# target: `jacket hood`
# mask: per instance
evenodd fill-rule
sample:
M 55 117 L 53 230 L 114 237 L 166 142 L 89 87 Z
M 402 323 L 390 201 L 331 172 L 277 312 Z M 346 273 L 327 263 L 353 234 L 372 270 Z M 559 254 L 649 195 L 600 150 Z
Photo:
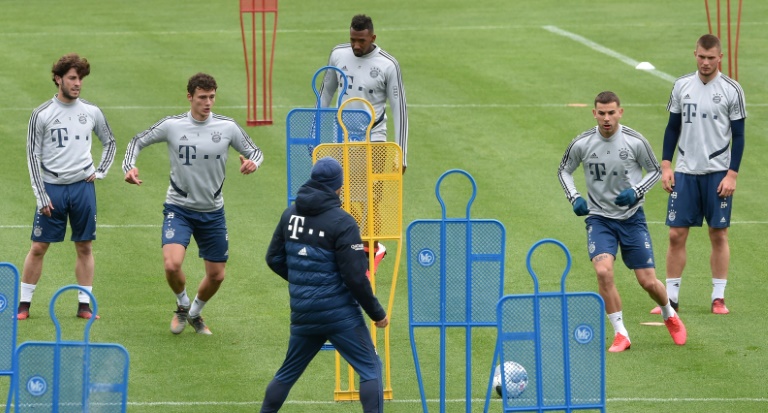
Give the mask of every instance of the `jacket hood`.
M 330 209 L 337 208 L 341 206 L 340 198 L 336 193 L 327 186 L 311 179 L 299 188 L 295 202 L 297 213 L 307 216 L 313 216 L 318 215 Z

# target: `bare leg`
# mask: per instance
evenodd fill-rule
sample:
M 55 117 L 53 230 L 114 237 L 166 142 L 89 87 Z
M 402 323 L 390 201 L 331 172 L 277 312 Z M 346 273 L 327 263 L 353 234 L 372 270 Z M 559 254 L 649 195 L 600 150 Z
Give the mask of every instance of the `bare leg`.
M 29 284 L 37 284 L 41 277 L 43 265 L 44 257 L 51 243 L 39 242 L 35 242 L 33 241 L 29 252 L 25 259 L 22 276 L 22 282 Z
M 80 242 L 75 242 L 75 246 L 77 255 L 76 261 L 75 272 L 77 283 L 82 286 L 92 286 L 93 284 L 95 263 L 94 262 L 94 258 L 92 254 L 92 241 L 82 241 Z
M 681 278 L 687 261 L 687 257 L 686 244 L 689 232 L 689 227 L 670 227 L 669 232 L 669 245 L 666 259 L 667 263 L 666 266 L 667 273 L 666 278 Z
M 712 275 L 713 278 L 720 279 L 727 279 L 730 259 L 730 252 L 728 240 L 728 228 L 709 228 L 709 233 L 712 249 L 710 260 Z
M 642 269 L 634 269 L 637 280 L 640 285 L 659 306 L 666 306 L 668 302 L 668 296 L 664 284 L 656 278 L 655 268 L 646 268 Z
M 611 314 L 622 310 L 622 305 L 620 296 L 614 282 L 614 258 L 612 255 L 603 253 L 596 256 L 592 260 L 597 277 L 599 292 L 605 303 L 605 309 L 607 314 Z
M 205 265 L 206 275 L 201 282 L 198 288 L 197 297 L 199 299 L 206 302 L 212 298 L 219 289 L 225 277 L 225 270 L 226 262 L 213 262 L 205 260 Z
M 184 291 L 186 283 L 186 276 L 182 269 L 182 265 L 185 257 L 186 249 L 183 245 L 177 244 L 167 244 L 163 246 L 164 268 L 168 284 L 175 294 L 179 294 Z

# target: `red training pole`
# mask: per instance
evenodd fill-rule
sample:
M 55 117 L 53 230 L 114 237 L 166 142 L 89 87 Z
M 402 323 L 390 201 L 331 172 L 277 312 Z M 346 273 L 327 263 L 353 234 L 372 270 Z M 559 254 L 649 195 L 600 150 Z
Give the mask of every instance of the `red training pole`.
M 732 75 L 732 70 L 733 66 L 732 62 L 731 33 L 731 9 L 730 0 L 727 0 L 726 4 L 727 10 L 727 30 L 728 52 L 728 76 L 731 77 Z
M 739 0 L 738 9 L 737 21 L 736 28 L 736 36 L 734 56 L 734 79 L 738 81 L 738 52 L 739 46 L 740 28 L 740 24 L 742 12 L 742 0 Z
M 720 0 L 717 0 L 716 4 L 717 6 L 717 36 L 721 41 L 722 43 L 721 28 L 721 7 Z M 718 70 L 719 69 L 722 73 L 722 60 L 719 64 Z
M 277 0 L 240 0 L 240 19 L 245 61 L 247 101 L 247 126 L 269 125 L 273 124 L 272 115 L 272 73 L 274 65 L 274 49 L 276 40 L 277 24 Z M 248 20 L 251 27 L 246 27 Z M 250 19 L 245 18 L 246 15 L 250 15 Z M 261 19 L 256 19 L 258 14 Z M 271 36 L 270 41 L 266 40 Z

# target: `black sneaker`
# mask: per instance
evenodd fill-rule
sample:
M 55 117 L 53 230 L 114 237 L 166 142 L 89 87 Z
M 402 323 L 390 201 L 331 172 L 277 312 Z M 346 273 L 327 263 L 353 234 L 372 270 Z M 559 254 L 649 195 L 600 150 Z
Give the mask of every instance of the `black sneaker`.
M 93 314 L 89 304 L 87 303 L 79 303 L 77 314 L 77 318 L 90 319 L 93 317 Z M 96 315 L 96 320 L 100 319 L 100 315 Z
M 20 302 L 18 307 L 17 316 L 17 320 L 24 320 L 28 318 L 29 318 L 29 311 L 31 304 L 31 302 Z
M 197 334 L 211 335 L 212 333 L 206 325 L 202 317 L 198 315 L 197 317 L 193 317 L 189 316 L 187 319 L 189 323 L 195 330 Z

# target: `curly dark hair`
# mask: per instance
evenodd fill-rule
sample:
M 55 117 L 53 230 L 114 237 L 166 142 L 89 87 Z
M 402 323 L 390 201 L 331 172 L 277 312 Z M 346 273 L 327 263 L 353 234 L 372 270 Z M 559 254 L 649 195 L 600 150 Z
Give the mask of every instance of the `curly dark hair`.
M 217 84 L 214 78 L 210 75 L 203 73 L 198 73 L 190 77 L 188 81 L 187 90 L 190 95 L 194 95 L 195 90 L 198 88 L 208 91 L 213 90 L 217 90 Z
M 87 59 L 81 57 L 75 53 L 70 53 L 63 56 L 56 62 L 52 65 L 52 81 L 58 86 L 56 79 L 56 76 L 63 77 L 70 69 L 75 68 L 78 75 L 83 78 L 90 74 L 90 64 Z
M 351 28 L 356 31 L 361 31 L 368 30 L 372 35 L 374 31 L 374 28 L 372 20 L 369 16 L 362 14 L 358 14 L 353 17 L 351 23 Z

